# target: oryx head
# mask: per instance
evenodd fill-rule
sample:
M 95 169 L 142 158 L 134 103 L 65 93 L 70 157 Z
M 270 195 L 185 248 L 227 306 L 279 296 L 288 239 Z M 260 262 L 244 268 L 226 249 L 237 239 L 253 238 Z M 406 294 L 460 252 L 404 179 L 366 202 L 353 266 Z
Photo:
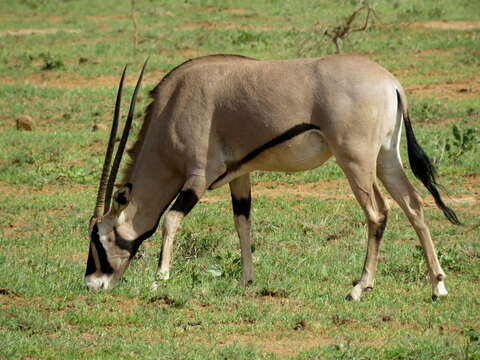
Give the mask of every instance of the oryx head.
M 113 202 L 110 207 L 113 188 L 126 144 L 133 118 L 136 100 L 146 64 L 145 62 L 136 85 L 132 98 L 127 118 L 120 142 L 110 172 L 109 170 L 116 139 L 118 125 L 123 84 L 126 70 L 126 66 L 122 74 L 116 100 L 113 122 L 106 153 L 93 217 L 90 220 L 89 232 L 90 240 L 90 245 L 85 276 L 85 282 L 89 290 L 107 289 L 115 284 L 121 277 L 138 249 L 139 243 L 136 238 L 126 239 L 119 235 L 118 229 L 125 225 L 128 220 L 125 210 L 130 201 L 133 184 L 128 183 L 120 187 L 113 196 Z

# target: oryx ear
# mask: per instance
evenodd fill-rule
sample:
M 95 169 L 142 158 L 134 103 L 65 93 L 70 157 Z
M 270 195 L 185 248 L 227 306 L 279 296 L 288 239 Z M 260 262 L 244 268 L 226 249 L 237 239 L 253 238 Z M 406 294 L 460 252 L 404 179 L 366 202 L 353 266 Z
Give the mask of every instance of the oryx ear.
M 125 209 L 128 204 L 130 201 L 132 188 L 132 184 L 130 183 L 126 183 L 126 184 L 120 187 L 115 193 L 113 197 L 113 207 L 114 211 L 118 214 Z

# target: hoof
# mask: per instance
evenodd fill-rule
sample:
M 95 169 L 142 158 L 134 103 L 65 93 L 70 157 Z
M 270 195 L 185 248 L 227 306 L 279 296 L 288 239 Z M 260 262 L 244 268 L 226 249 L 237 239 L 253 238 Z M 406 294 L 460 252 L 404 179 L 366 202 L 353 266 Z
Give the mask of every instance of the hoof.
M 160 280 L 168 280 L 170 278 L 169 273 L 168 271 L 164 272 L 158 272 L 157 274 L 157 278 Z
M 436 301 L 439 297 L 443 297 L 447 295 L 448 295 L 448 291 L 446 289 L 444 281 L 439 281 L 437 284 L 433 285 L 432 290 L 432 300 Z
M 345 299 L 349 301 L 358 301 L 360 298 L 362 294 L 362 288 L 358 285 L 356 285 L 346 297 Z
M 241 279 L 240 281 L 239 279 L 238 285 L 242 287 L 247 287 L 253 285 L 254 281 L 251 279 L 247 280 Z

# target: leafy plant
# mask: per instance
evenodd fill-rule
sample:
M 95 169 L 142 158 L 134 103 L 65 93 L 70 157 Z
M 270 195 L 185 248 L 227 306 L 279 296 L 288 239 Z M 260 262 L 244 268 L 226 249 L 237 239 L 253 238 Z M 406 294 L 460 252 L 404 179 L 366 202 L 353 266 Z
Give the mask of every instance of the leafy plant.
M 228 251 L 223 254 L 215 256 L 216 263 L 209 268 L 207 272 L 213 276 L 216 277 L 222 276 L 226 278 L 238 279 L 242 270 L 241 265 L 241 259 L 239 255 L 234 253 L 230 251 Z
M 43 64 L 41 68 L 42 70 L 46 70 L 63 69 L 65 68 L 64 62 L 61 59 L 55 58 L 49 53 L 42 53 L 38 56 L 43 60 Z
M 453 159 L 457 159 L 466 153 L 471 151 L 475 149 L 480 142 L 480 135 L 477 128 L 469 128 L 463 129 L 456 125 L 452 125 L 452 138 L 447 138 L 444 147 L 444 153 L 446 153 L 449 158 Z
M 475 329 L 471 328 L 468 328 L 463 330 L 464 335 L 467 337 L 466 341 L 465 350 L 464 349 L 465 355 L 465 360 L 478 359 L 480 359 L 480 334 Z

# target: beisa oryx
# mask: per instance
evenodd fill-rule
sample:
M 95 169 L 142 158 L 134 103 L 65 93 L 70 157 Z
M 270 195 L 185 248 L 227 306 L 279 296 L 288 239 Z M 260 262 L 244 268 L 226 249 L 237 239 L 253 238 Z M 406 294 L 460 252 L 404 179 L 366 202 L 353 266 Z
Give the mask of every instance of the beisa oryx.
M 273 61 L 261 61 L 236 55 L 213 55 L 187 61 L 169 72 L 151 92 L 152 101 L 148 107 L 138 139 L 130 152 L 131 162 L 125 173 L 122 184 L 115 194 L 110 208 L 112 188 L 127 138 L 143 70 L 138 81 L 122 138 L 107 185 L 107 176 L 118 119 L 122 85 L 125 72 L 120 83 L 111 135 L 94 215 L 90 227 L 91 240 L 85 279 L 88 288 L 92 290 L 111 287 L 123 274 L 141 243 L 155 232 L 162 215 L 173 202 L 165 216 L 163 227 L 163 241 L 157 274 L 160 279 L 168 279 L 175 233 L 180 223 L 207 190 L 230 184 L 235 226 L 239 236 L 243 268 L 241 283 L 248 284 L 253 280 L 250 228 L 250 173 L 255 170 L 274 171 L 299 171 L 317 168 L 333 155 L 347 177 L 352 190 L 366 217 L 368 228 L 368 245 L 362 276 L 346 298 L 358 300 L 364 290 L 373 287 L 381 240 L 386 225 L 388 208 L 377 184 L 378 177 L 405 213 L 420 239 L 431 279 L 433 298 L 447 294 L 444 282 L 446 276 L 439 263 L 429 230 L 425 223 L 421 200 L 404 173 L 399 151 L 402 122 L 406 129 L 409 160 L 413 172 L 429 190 L 438 206 L 452 223 L 459 223 L 455 213 L 443 203 L 436 186 L 434 168 L 415 138 L 407 109 L 407 100 L 403 89 L 395 77 L 379 65 L 359 56 L 337 55 L 320 58 Z

